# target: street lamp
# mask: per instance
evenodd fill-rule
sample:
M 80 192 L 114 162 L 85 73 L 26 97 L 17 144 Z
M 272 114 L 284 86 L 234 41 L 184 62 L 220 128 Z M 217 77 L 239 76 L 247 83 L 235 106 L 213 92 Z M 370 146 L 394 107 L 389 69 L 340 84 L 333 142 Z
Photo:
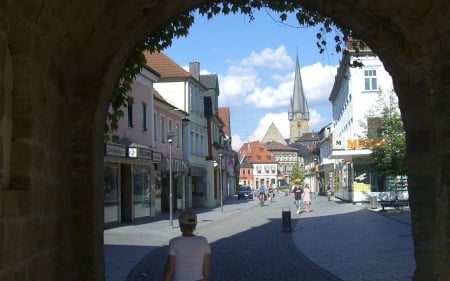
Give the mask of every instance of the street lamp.
M 169 205 L 170 211 L 169 209 L 170 215 L 170 226 L 174 227 L 173 226 L 173 213 L 172 215 L 173 209 L 173 199 L 172 180 L 172 149 L 173 137 L 173 133 L 171 132 L 167 134 L 167 139 L 169 146 Z
M 315 177 L 314 182 L 315 183 L 314 190 L 314 194 L 316 195 L 315 198 L 315 203 L 317 203 L 317 195 L 319 194 L 318 181 L 317 167 L 318 165 L 318 160 L 315 156 L 314 161 L 314 179 Z
M 222 177 L 222 155 L 224 154 L 220 153 L 219 154 L 219 184 L 220 196 L 221 212 L 223 212 L 223 194 Z

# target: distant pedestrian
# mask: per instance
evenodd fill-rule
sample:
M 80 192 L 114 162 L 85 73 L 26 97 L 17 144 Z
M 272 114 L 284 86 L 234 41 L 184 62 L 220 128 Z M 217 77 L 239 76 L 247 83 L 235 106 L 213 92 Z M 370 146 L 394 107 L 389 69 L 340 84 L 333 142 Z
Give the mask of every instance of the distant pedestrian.
M 302 199 L 305 205 L 305 210 L 308 214 L 310 212 L 311 204 L 311 200 L 309 184 L 305 184 L 305 185 L 303 189 Z
M 179 224 L 182 236 L 170 239 L 167 259 L 164 274 L 163 281 L 181 281 L 208 280 L 210 271 L 211 257 L 211 248 L 206 238 L 202 236 L 197 236 L 193 233 L 196 227 L 197 222 L 197 218 L 196 214 L 190 211 L 182 211 L 179 217 Z
M 303 190 L 300 184 L 300 180 L 296 180 L 296 182 L 294 186 L 292 191 L 294 198 L 294 204 L 296 205 L 297 209 L 297 214 L 300 214 L 301 209 L 302 197 Z
M 271 183 L 268 190 L 268 195 L 271 202 L 272 200 L 275 196 L 274 189 L 273 190 L 273 186 Z
M 329 181 L 328 180 L 326 187 L 326 194 L 327 192 L 328 201 L 332 200 L 331 199 L 331 185 Z

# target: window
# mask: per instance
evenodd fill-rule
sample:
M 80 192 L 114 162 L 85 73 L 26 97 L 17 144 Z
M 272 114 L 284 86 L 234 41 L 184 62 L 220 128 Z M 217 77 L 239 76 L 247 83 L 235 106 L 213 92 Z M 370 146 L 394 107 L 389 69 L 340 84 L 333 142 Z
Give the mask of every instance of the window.
M 364 70 L 364 74 L 365 90 L 368 91 L 374 91 L 378 89 L 377 84 L 376 70 L 372 70 Z
M 178 149 L 181 145 L 181 134 L 182 136 L 180 129 L 179 123 L 176 123 L 175 126 L 175 134 L 177 135 L 176 142 L 176 146 Z
M 160 121 L 160 127 L 161 143 L 166 143 L 166 126 L 165 117 L 163 116 L 161 116 Z
M 133 125 L 133 106 L 134 105 L 130 104 L 128 106 L 128 127 L 131 127 L 132 129 Z
M 154 112 L 153 122 L 154 126 L 153 131 L 154 129 L 154 141 L 157 142 L 158 140 L 158 126 L 157 126 L 158 124 L 157 119 L 158 121 L 157 114 L 158 113 Z
M 168 132 L 173 133 L 174 133 L 173 130 L 173 120 L 169 119 L 168 120 Z
M 147 104 L 143 103 L 142 104 L 142 129 L 143 131 L 147 131 Z

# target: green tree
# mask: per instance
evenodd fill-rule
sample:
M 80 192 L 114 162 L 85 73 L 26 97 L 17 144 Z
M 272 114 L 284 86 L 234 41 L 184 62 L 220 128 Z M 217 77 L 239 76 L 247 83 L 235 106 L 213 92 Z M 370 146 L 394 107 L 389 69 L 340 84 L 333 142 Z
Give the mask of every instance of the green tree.
M 229 14 L 229 13 L 246 15 L 251 23 L 254 19 L 255 11 L 265 9 L 269 15 L 270 10 L 278 17 L 270 15 L 275 21 L 282 23 L 286 23 L 289 15 L 294 15 L 298 25 L 293 27 L 307 27 L 318 26 L 318 30 L 316 34 L 316 44 L 321 54 L 327 49 L 327 34 L 333 34 L 334 49 L 337 53 L 341 52 L 346 41 L 352 35 L 350 30 L 336 25 L 330 18 L 297 3 L 289 1 L 257 0 L 231 0 L 228 1 L 209 3 L 197 8 L 200 15 L 205 16 L 210 19 L 218 14 Z M 183 36 L 187 36 L 189 29 L 194 22 L 194 15 L 195 9 L 181 14 L 168 22 L 162 25 L 147 38 L 143 43 L 138 45 L 128 59 L 122 74 L 112 94 L 110 108 L 105 125 L 105 140 L 117 141 L 118 137 L 113 134 L 118 128 L 118 121 L 125 115 L 121 108 L 133 103 L 133 99 L 127 95 L 131 88 L 131 84 L 146 63 L 143 51 L 155 52 L 163 50 L 171 45 L 173 38 L 177 38 Z M 356 50 L 364 48 L 364 43 L 360 41 L 354 41 L 353 48 Z M 358 61 L 354 61 L 351 66 L 361 66 Z
M 302 181 L 304 178 L 305 173 L 304 169 L 303 169 L 297 165 L 292 169 L 292 170 L 290 174 L 291 180 L 291 182 L 293 182 L 297 179 L 300 179 Z
M 371 157 L 373 161 L 373 169 L 379 174 L 385 176 L 390 176 L 405 175 L 407 171 L 406 158 L 406 154 L 405 133 L 402 120 L 394 94 L 391 92 L 385 100 L 386 101 L 382 109 L 381 116 L 378 120 L 379 127 L 378 128 L 378 137 L 383 140 L 378 146 L 373 147 Z M 370 134 L 367 136 L 371 137 Z

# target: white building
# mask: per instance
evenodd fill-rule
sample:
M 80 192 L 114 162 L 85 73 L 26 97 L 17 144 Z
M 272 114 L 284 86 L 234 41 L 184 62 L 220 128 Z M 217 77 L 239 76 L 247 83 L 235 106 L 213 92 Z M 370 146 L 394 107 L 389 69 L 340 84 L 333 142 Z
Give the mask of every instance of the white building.
M 334 171 L 326 177 L 332 184 L 336 197 L 354 202 L 367 201 L 373 196 L 377 196 L 379 200 L 390 200 L 395 194 L 389 190 L 387 182 L 370 171 L 370 166 L 367 162 L 368 157 L 371 153 L 371 148 L 378 140 L 367 138 L 366 130 L 371 130 L 371 118 L 381 113 L 377 107 L 381 98 L 388 93 L 394 93 L 392 78 L 384 68 L 383 64 L 377 55 L 367 46 L 357 52 L 353 47 L 352 43 L 358 41 L 353 41 L 348 44 L 348 49 L 344 52 L 329 99 L 332 104 L 333 117 L 332 130 L 332 150 L 328 157 L 334 161 Z M 355 60 L 363 64 L 358 68 L 351 65 Z M 401 195 L 407 197 L 407 191 Z
M 154 83 L 154 87 L 165 99 L 173 104 L 177 108 L 189 114 L 183 123 L 183 132 L 182 134 L 184 147 L 183 150 L 183 159 L 189 162 L 188 171 L 188 178 L 183 189 L 184 208 L 188 209 L 194 207 L 215 206 L 219 200 L 216 191 L 213 173 L 213 159 L 207 161 L 208 153 L 208 139 L 207 120 L 205 117 L 205 93 L 209 90 L 200 81 L 200 74 L 199 63 L 195 62 L 189 64 L 189 71 L 185 70 L 168 57 L 163 52 L 157 52 L 153 53 L 145 53 L 147 64 L 158 72 L 161 76 L 157 83 Z

